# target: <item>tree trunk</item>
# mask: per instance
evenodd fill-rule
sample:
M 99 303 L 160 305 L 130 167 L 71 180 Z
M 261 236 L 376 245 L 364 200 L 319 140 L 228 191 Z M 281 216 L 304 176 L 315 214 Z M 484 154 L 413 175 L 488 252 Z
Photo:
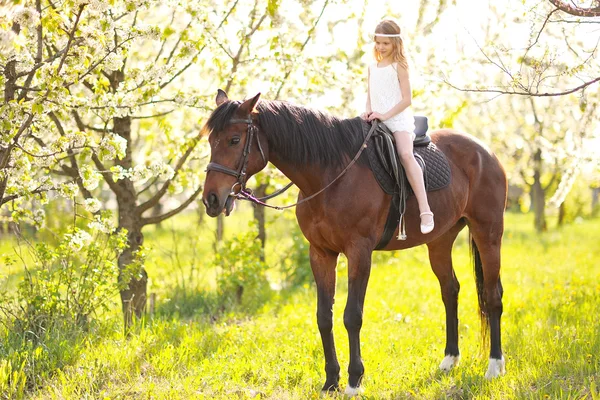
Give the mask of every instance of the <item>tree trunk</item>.
M 6 64 L 4 72 L 5 77 L 4 98 L 4 103 L 8 103 L 15 98 L 16 86 L 16 60 L 11 60 Z M 7 169 L 9 163 L 11 150 L 11 144 L 7 148 L 0 147 L 0 170 Z M 0 174 L 0 206 L 5 203 L 3 201 L 8 181 L 8 171 Z
M 119 272 L 119 282 L 128 281 L 127 286 L 120 291 L 125 328 L 127 330 L 131 326 L 134 314 L 138 319 L 142 317 L 145 309 L 147 298 L 147 285 L 148 277 L 147 273 L 143 267 L 138 270 L 130 270 L 129 267 L 135 259 L 135 254 L 140 248 L 143 243 L 143 235 L 140 227 L 133 226 L 129 228 L 122 226 L 121 228 L 128 229 L 128 237 L 129 247 L 125 249 L 118 259 Z
M 542 153 L 540 148 L 534 153 L 534 181 L 531 187 L 532 193 L 532 204 L 534 212 L 534 225 L 537 232 L 543 232 L 547 230 L 547 225 L 545 215 L 545 191 L 541 184 L 542 164 Z
M 597 211 L 597 207 L 599 202 L 600 192 L 600 188 L 593 188 L 592 191 L 592 203 L 591 201 L 592 213 L 594 216 Z
M 260 255 L 260 259 L 263 263 L 265 260 L 266 230 L 265 227 L 265 207 L 258 205 L 254 205 L 254 218 L 256 219 L 258 226 L 258 238 L 261 242 L 261 246 L 262 250 Z M 257 187 L 254 191 L 254 196 L 258 198 L 264 197 L 266 194 L 266 190 L 268 186 L 265 182 Z
M 562 227 L 564 223 L 564 221 L 566 214 L 565 206 L 565 202 L 564 201 L 560 204 L 559 209 L 557 226 Z
M 118 260 L 120 282 L 128 280 L 127 287 L 121 290 L 121 296 L 124 319 L 126 329 L 131 326 L 133 314 L 139 319 L 143 315 L 147 298 L 147 274 L 143 267 L 139 270 L 129 271 L 128 266 L 134 261 L 135 253 L 141 247 L 143 240 L 141 216 L 137 211 L 137 193 L 131 180 L 127 178 L 115 182 L 118 187 L 116 194 L 118 206 L 119 229 L 128 229 L 128 247 L 120 256 Z M 131 118 L 128 116 L 120 118 L 113 118 L 114 132 L 126 140 L 128 145 L 126 151 L 125 157 L 115 163 L 126 169 L 130 169 L 133 164 L 132 155 Z M 120 78 L 115 71 L 116 79 Z
M 216 239 L 214 247 L 216 248 L 217 244 L 221 242 L 223 240 L 224 234 L 224 214 L 220 213 L 217 218 Z

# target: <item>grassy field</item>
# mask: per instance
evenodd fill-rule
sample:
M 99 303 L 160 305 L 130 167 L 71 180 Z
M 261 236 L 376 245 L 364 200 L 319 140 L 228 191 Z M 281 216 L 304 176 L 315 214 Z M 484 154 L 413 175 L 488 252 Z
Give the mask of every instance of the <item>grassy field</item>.
M 437 280 L 429 268 L 425 246 L 402 252 L 376 254 L 366 300 L 364 322 L 361 336 L 365 371 L 364 399 L 522 399 L 600 399 L 600 224 L 598 220 L 581 221 L 538 236 L 532 230 L 531 216 L 508 215 L 502 255 L 502 276 L 504 288 L 503 345 L 508 373 L 500 379 L 486 382 L 487 351 L 482 349 L 474 280 L 464 231 L 458 239 L 452 256 L 461 287 L 459 306 L 461 365 L 448 374 L 437 371 L 443 356 L 445 334 L 444 309 Z M 63 358 L 60 367 L 37 381 L 38 389 L 25 396 L 34 399 L 230 399 L 234 398 L 317 399 L 325 377 L 323 355 L 316 322 L 316 293 L 311 283 L 292 289 L 272 290 L 250 311 L 236 310 L 213 316 L 202 312 L 207 296 L 214 289 L 215 273 L 212 267 L 212 219 L 197 229 L 193 215 L 146 233 L 152 256 L 147 266 L 151 279 L 150 291 L 157 295 L 156 312 L 127 339 L 122 337 L 119 312 L 108 314 L 105 321 L 88 334 L 59 339 L 42 350 Z M 286 263 L 286 250 L 295 232 L 288 212 L 268 226 L 272 239 L 267 250 L 267 261 L 273 268 L 269 276 L 275 281 L 281 274 L 279 266 Z M 347 289 L 345 261 L 341 259 L 338 268 L 338 284 L 334 331 L 344 387 L 347 381 L 348 343 L 342 319 Z M 228 230 L 247 229 L 248 212 L 241 218 L 229 217 Z

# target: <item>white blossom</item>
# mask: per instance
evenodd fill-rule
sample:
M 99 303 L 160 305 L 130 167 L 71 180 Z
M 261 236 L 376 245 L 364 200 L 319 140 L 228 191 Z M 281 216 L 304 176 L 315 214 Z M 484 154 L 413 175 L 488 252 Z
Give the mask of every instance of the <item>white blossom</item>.
M 45 217 L 46 215 L 44 209 L 39 208 L 41 209 L 36 209 L 33 214 L 32 218 L 35 224 L 38 229 L 42 228 L 45 224 Z
M 161 31 L 159 27 L 157 26 L 140 26 L 138 29 L 140 36 L 144 37 L 151 40 L 159 40 L 161 37 Z
M 172 167 L 170 165 L 166 164 L 167 165 L 164 165 L 163 169 L 160 174 L 160 178 L 163 179 L 169 180 L 173 178 L 174 176 L 174 171 Z
M 101 160 L 111 160 L 116 158 L 120 159 L 124 157 L 126 152 L 127 146 L 127 141 L 120 136 L 115 134 L 111 134 L 104 137 L 101 141 L 99 145 L 99 156 Z
M 116 52 L 112 52 L 105 58 L 104 63 L 104 68 L 110 71 L 116 71 L 120 69 L 123 65 L 123 58 L 121 55 L 114 53 Z
M 114 181 L 116 181 L 127 178 L 129 175 L 128 171 L 122 167 L 118 165 L 117 165 L 110 167 L 110 172 L 112 173 L 112 177 Z
M 109 2 L 105 0 L 89 0 L 88 7 L 93 11 L 98 12 L 102 12 L 107 10 L 109 6 Z
M 84 202 L 84 206 L 87 211 L 93 213 L 95 213 L 99 211 L 101 207 L 101 205 L 100 201 L 94 198 L 86 198 Z
M 151 162 L 148 168 L 154 176 L 158 176 L 163 179 L 171 179 L 174 175 L 174 171 L 172 167 L 161 160 L 157 160 L 152 162 Z
M 144 166 L 145 165 L 136 165 L 133 169 L 130 174 L 130 179 L 134 182 L 146 180 L 152 176 L 152 171 Z
M 53 186 L 52 178 L 50 176 L 46 175 L 42 177 L 38 180 L 38 181 L 39 186 L 37 187 L 41 190 L 45 190 L 43 191 L 51 190 Z
M 99 184 L 99 182 L 102 178 L 102 176 L 99 172 L 95 170 L 89 165 L 85 165 L 80 168 L 80 176 L 82 180 L 83 186 L 88 190 L 93 190 L 97 188 Z
M 76 183 L 65 183 L 61 185 L 60 184 L 58 191 L 59 195 L 66 198 L 72 198 L 76 196 L 79 190 L 79 189 Z
M 31 8 L 21 8 L 15 12 L 13 17 L 13 21 L 18 24 L 25 28 L 36 27 L 40 22 L 40 14 L 35 9 Z
M 100 216 L 96 216 L 95 220 L 89 223 L 88 227 L 93 230 L 98 231 L 109 234 L 113 232 L 116 228 L 113 222 L 108 218 L 101 218 Z
M 80 251 L 82 248 L 90 243 L 93 237 L 86 231 L 77 229 L 73 234 L 65 234 L 66 238 L 70 240 L 68 244 L 71 249 L 75 251 Z
M 70 131 L 66 133 L 66 138 L 70 143 L 70 147 L 77 148 L 83 147 L 85 145 L 87 137 L 85 132 L 77 131 Z
M 183 185 L 177 180 L 173 181 L 172 181 L 169 187 L 169 193 L 172 194 L 179 194 L 183 192 Z

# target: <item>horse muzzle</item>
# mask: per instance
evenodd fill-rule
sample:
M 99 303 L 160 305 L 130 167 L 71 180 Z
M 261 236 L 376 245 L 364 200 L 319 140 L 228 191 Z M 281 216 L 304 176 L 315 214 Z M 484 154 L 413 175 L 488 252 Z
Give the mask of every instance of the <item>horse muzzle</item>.
M 229 216 L 235 205 L 235 199 L 233 196 L 229 195 L 226 197 L 224 203 L 220 200 L 218 195 L 214 192 L 210 192 L 203 200 L 204 206 L 205 204 L 207 214 L 212 217 L 216 217 L 220 214 L 224 212 L 226 216 Z

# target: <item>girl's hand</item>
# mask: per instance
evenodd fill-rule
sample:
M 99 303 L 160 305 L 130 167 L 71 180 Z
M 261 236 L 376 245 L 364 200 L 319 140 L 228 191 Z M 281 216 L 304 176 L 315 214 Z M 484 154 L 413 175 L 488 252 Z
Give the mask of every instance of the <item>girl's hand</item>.
M 382 121 L 386 119 L 383 115 L 377 112 L 374 112 L 370 113 L 367 119 L 368 121 L 372 121 L 376 119 Z
M 366 121 L 370 120 L 368 119 L 370 115 L 372 112 L 367 111 L 363 113 L 359 116 L 364 120 L 368 120 Z

